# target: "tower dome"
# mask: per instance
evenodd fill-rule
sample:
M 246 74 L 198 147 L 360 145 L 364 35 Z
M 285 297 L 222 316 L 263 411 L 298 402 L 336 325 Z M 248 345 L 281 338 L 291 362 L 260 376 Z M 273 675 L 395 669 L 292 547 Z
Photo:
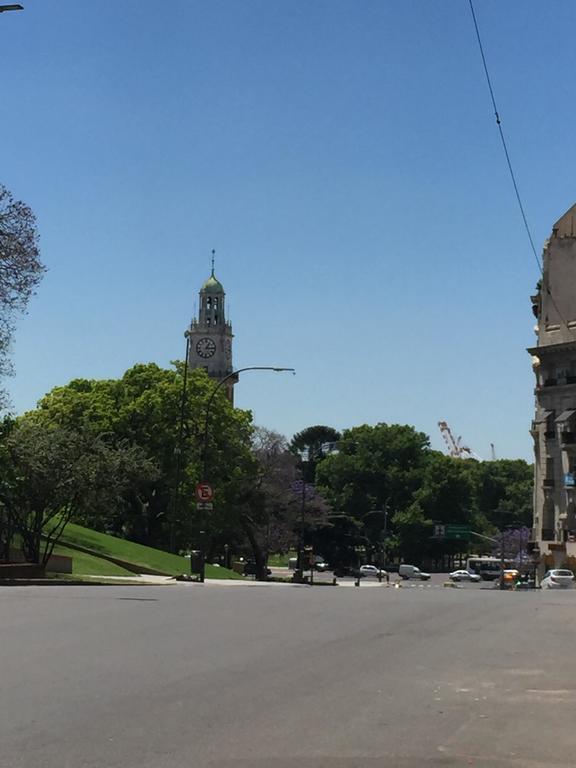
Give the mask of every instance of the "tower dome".
M 224 293 L 224 289 L 221 283 L 216 278 L 214 274 L 214 269 L 212 269 L 211 275 L 204 283 L 201 288 L 201 293 L 206 294 Z

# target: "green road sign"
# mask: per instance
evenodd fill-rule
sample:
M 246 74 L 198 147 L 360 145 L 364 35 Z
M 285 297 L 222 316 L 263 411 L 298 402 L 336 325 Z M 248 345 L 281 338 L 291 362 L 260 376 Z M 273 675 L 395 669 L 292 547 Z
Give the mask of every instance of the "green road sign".
M 470 530 L 469 526 L 465 525 L 455 524 L 447 524 L 445 527 L 445 537 L 453 539 L 465 539 L 469 538 L 470 534 Z

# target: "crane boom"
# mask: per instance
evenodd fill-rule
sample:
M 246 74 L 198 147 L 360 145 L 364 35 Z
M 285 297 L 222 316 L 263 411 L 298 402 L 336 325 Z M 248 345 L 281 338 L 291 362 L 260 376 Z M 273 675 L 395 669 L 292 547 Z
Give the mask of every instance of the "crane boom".
M 457 458 L 472 458 L 481 460 L 479 456 L 467 446 L 462 444 L 462 437 L 455 438 L 450 427 L 446 421 L 443 420 L 438 422 L 438 426 L 443 437 L 447 445 L 450 456 Z

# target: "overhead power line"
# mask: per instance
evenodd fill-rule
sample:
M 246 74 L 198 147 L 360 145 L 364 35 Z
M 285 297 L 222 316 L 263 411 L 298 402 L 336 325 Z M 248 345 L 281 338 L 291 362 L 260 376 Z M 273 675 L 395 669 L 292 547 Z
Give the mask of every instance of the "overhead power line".
M 482 41 L 473 4 L 473 0 L 469 0 L 469 5 L 475 30 L 486 79 L 498 129 L 506 160 L 507 165 L 514 189 L 515 194 L 531 249 L 541 275 L 544 276 L 542 263 L 536 250 L 520 193 L 511 161 L 496 101 L 492 82 L 489 71 Z M 552 304 L 556 310 L 561 321 L 572 334 L 576 330 L 570 327 L 567 321 L 563 315 L 548 285 L 543 285 L 543 289 L 547 292 Z
M 495 97 L 491 79 L 488 68 L 485 54 L 473 4 L 473 0 L 469 0 L 469 4 L 478 43 L 484 70 L 496 121 L 508 168 L 517 201 L 528 238 L 530 243 L 531 249 L 541 274 L 543 274 L 543 269 L 542 264 L 536 250 L 518 186 L 509 153 Z

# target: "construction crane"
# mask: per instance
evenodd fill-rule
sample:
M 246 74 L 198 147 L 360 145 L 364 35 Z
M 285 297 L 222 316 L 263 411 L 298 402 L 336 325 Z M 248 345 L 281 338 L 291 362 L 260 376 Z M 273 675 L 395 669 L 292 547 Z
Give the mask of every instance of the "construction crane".
M 463 459 L 472 458 L 478 460 L 482 460 L 479 456 L 467 446 L 462 444 L 462 437 L 455 438 L 447 422 L 445 421 L 439 421 L 438 426 L 443 437 L 447 445 L 450 456 Z

